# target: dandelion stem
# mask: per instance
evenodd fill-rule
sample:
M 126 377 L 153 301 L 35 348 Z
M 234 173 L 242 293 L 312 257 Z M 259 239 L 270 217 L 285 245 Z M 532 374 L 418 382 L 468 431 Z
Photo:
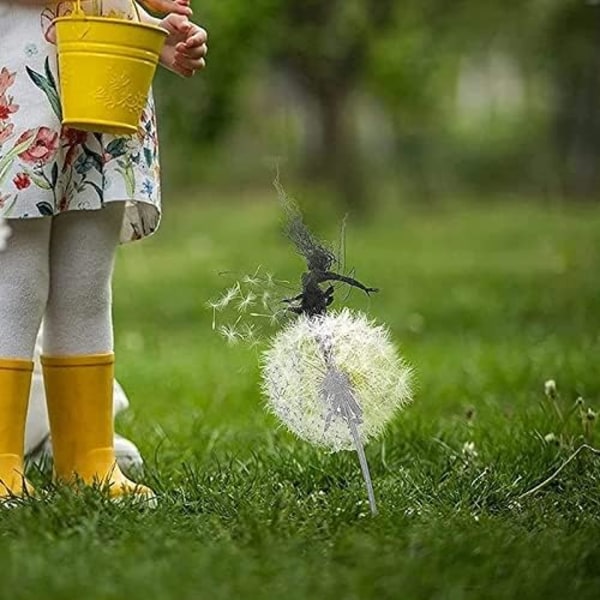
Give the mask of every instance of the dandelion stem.
M 368 496 L 372 514 L 375 517 L 378 513 L 372 481 L 364 447 L 361 441 L 356 424 L 353 420 L 348 420 L 348 423 L 354 442 L 358 456 L 363 476 L 367 489 Z

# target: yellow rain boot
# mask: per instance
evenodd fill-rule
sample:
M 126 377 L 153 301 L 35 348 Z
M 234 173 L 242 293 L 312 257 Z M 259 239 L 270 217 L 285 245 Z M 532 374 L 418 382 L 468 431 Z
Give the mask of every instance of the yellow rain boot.
M 34 492 L 33 488 L 24 477 L 24 436 L 33 367 L 32 361 L 9 359 L 0 359 L 0 502 L 16 496 L 30 495 Z
M 57 480 L 69 484 L 99 485 L 106 489 L 111 497 L 117 498 L 133 494 L 153 503 L 155 499 L 154 491 L 126 479 L 117 464 L 114 451 L 113 401 L 114 354 L 73 357 L 42 357 L 42 361 L 54 458 L 54 472 Z

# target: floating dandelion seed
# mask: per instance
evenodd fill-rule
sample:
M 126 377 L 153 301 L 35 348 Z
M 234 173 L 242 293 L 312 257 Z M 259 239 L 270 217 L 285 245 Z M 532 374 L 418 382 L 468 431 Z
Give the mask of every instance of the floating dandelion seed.
M 268 310 L 270 307 L 271 295 L 268 291 L 264 291 L 261 298 L 261 302 L 263 309 Z
M 287 311 L 283 310 L 273 312 L 269 315 L 269 319 L 270 325 L 275 326 L 280 324 L 283 319 L 286 314 L 287 316 Z
M 256 287 L 262 284 L 262 279 L 258 275 L 260 272 L 261 266 L 259 265 L 253 275 L 244 275 L 242 282 L 252 286 Z
M 237 304 L 237 308 L 238 312 L 246 312 L 250 307 L 254 306 L 257 297 L 253 292 L 248 292 L 247 296 L 243 296 L 243 294 L 240 294 L 241 298 L 240 302 Z
M 237 327 L 239 324 L 241 317 L 239 317 L 233 325 L 223 325 L 219 327 L 219 332 L 226 340 L 230 345 L 235 345 L 238 341 L 242 339 L 241 333 Z
M 219 332 L 226 340 L 230 345 L 236 344 L 240 339 L 240 333 L 232 326 L 228 325 L 224 325 L 219 327 Z
M 217 311 L 221 310 L 219 301 L 210 301 L 206 303 L 207 308 L 211 309 L 212 311 L 212 330 L 214 331 L 216 328 L 216 315 Z
M 241 292 L 239 282 L 233 286 L 226 290 L 222 297 L 218 300 L 218 310 L 222 310 L 229 306 L 229 304 L 239 296 Z
M 254 325 L 248 323 L 244 323 L 240 329 L 240 336 L 242 340 L 250 342 L 254 340 L 255 336 L 255 329 Z

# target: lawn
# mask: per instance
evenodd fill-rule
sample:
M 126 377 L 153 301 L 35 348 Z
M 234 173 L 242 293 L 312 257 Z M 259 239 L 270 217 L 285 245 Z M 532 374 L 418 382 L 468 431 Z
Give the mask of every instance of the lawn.
M 551 475 L 583 443 L 600 446 L 600 434 L 586 408 L 600 409 L 600 208 L 526 203 L 445 206 L 438 209 L 389 208 L 362 225 L 349 222 L 347 267 L 382 293 L 370 300 L 354 292 L 347 302 L 389 325 L 401 351 L 417 371 L 414 401 L 367 450 L 380 508 L 377 518 L 371 518 L 355 454 L 328 455 L 290 436 L 266 413 L 259 391 L 259 348 L 229 347 L 211 329 L 211 314 L 205 305 L 238 274 L 252 273 L 259 264 L 288 280 L 299 278 L 303 265 L 281 237 L 275 195 L 269 192 L 228 203 L 228 197 L 207 194 L 180 202 L 168 210 L 159 236 L 120 251 L 115 290 L 118 374 L 132 400 L 132 409 L 118 421 L 118 429 L 138 442 L 148 462 L 145 478 L 162 496 L 153 512 L 109 504 L 93 493 L 78 497 L 61 490 L 0 515 L 0 599 L 222 599 L 229 598 L 344 599 L 595 599 L 600 597 L 600 458 L 585 450 L 537 493 L 521 496 Z M 327 239 L 338 236 L 335 219 L 316 219 L 318 233 Z M 558 397 L 546 398 L 543 386 L 548 379 L 557 380 Z

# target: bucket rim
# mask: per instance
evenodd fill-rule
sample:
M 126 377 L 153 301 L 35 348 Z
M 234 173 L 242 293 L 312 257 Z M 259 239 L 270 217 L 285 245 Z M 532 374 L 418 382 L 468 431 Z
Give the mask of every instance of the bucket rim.
M 119 25 L 148 29 L 165 36 L 169 36 L 169 31 L 162 27 L 137 21 L 131 21 L 123 19 L 119 19 L 110 17 L 88 16 L 77 16 L 69 15 L 55 18 L 53 22 L 54 24 L 66 22 L 82 24 L 88 22 L 117 24 Z

